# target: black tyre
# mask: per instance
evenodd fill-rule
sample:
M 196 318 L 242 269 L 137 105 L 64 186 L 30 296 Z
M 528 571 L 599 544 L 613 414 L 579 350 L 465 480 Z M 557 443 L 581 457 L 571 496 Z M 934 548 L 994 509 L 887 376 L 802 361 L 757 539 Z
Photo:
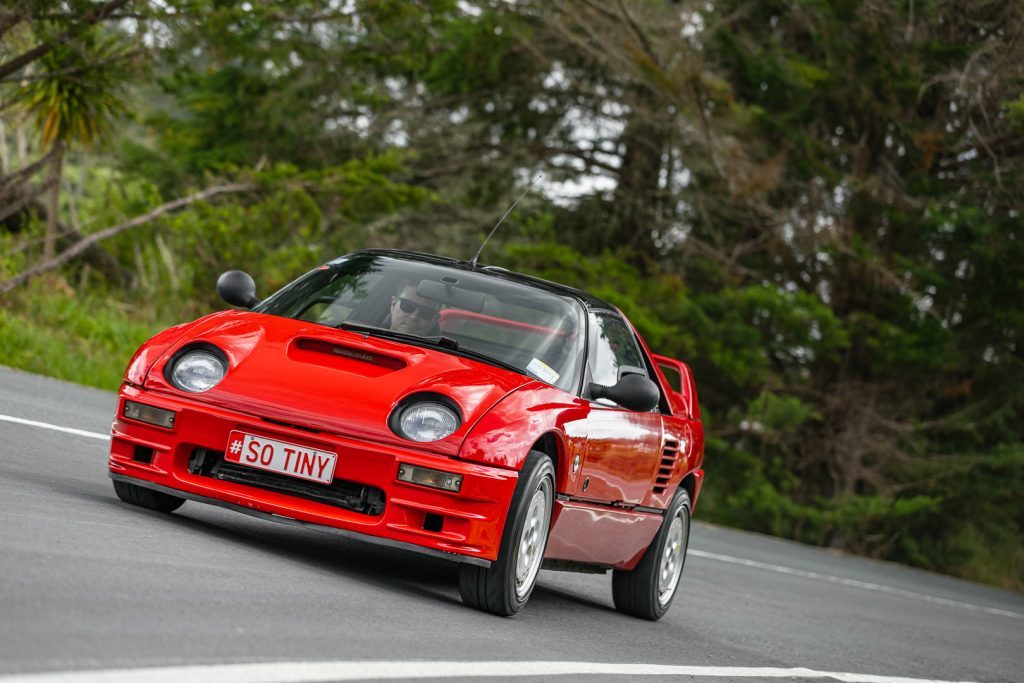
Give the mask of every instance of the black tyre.
M 534 587 L 546 547 L 555 493 L 554 467 L 549 457 L 541 452 L 531 450 L 521 471 L 506 521 L 497 559 L 487 568 L 466 564 L 460 566 L 460 591 L 464 603 L 472 607 L 501 616 L 513 616 L 525 605 Z
M 113 486 L 118 497 L 124 502 L 160 512 L 170 513 L 177 509 L 184 503 L 185 499 L 120 481 L 114 481 Z
M 653 621 L 661 618 L 667 611 L 676 594 L 686 557 L 690 527 L 691 502 L 687 491 L 680 487 L 666 512 L 661 527 L 637 566 L 631 571 L 613 571 L 613 599 L 616 609 L 624 613 Z

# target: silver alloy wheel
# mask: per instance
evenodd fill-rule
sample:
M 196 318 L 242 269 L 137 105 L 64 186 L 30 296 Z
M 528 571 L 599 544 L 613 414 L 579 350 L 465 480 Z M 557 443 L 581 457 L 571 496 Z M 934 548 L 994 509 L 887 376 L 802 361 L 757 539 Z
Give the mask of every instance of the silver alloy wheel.
M 671 600 L 677 587 L 682 571 L 686 550 L 686 531 L 684 521 L 681 515 L 677 514 L 672 521 L 667 537 L 659 569 L 658 600 L 660 606 L 665 607 Z
M 550 516 L 551 482 L 546 478 L 531 499 L 518 544 L 516 563 L 515 589 L 517 598 L 523 601 L 528 596 L 534 584 L 542 562 L 543 551 L 545 547 Z

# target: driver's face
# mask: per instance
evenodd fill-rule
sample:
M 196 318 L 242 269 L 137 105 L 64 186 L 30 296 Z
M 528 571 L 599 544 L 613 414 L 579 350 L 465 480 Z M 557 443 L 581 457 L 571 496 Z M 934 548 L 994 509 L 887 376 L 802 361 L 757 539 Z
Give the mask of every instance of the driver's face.
M 439 311 L 436 303 L 417 294 L 415 286 L 409 285 L 402 289 L 398 296 L 392 297 L 391 306 L 391 317 L 390 328 L 394 331 L 421 336 L 429 332 L 437 320 Z

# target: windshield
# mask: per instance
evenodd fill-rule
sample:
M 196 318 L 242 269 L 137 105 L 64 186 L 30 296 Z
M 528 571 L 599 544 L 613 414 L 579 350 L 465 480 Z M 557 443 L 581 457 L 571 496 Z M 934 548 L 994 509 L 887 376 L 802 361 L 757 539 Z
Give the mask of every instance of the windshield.
M 361 327 L 374 329 L 378 334 L 436 346 L 444 350 L 512 367 L 523 373 L 569 392 L 576 389 L 582 364 L 583 324 L 582 306 L 572 298 L 488 274 L 376 254 L 357 254 L 336 260 L 294 281 L 252 309 L 257 312 L 309 321 L 335 327 Z

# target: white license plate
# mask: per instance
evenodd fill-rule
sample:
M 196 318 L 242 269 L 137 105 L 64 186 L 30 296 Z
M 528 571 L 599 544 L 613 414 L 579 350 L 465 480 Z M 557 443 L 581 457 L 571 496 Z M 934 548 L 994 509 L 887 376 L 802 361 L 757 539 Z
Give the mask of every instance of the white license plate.
M 328 484 L 332 482 L 338 454 L 237 431 L 231 431 L 225 452 L 225 460 L 256 468 L 317 482 Z

